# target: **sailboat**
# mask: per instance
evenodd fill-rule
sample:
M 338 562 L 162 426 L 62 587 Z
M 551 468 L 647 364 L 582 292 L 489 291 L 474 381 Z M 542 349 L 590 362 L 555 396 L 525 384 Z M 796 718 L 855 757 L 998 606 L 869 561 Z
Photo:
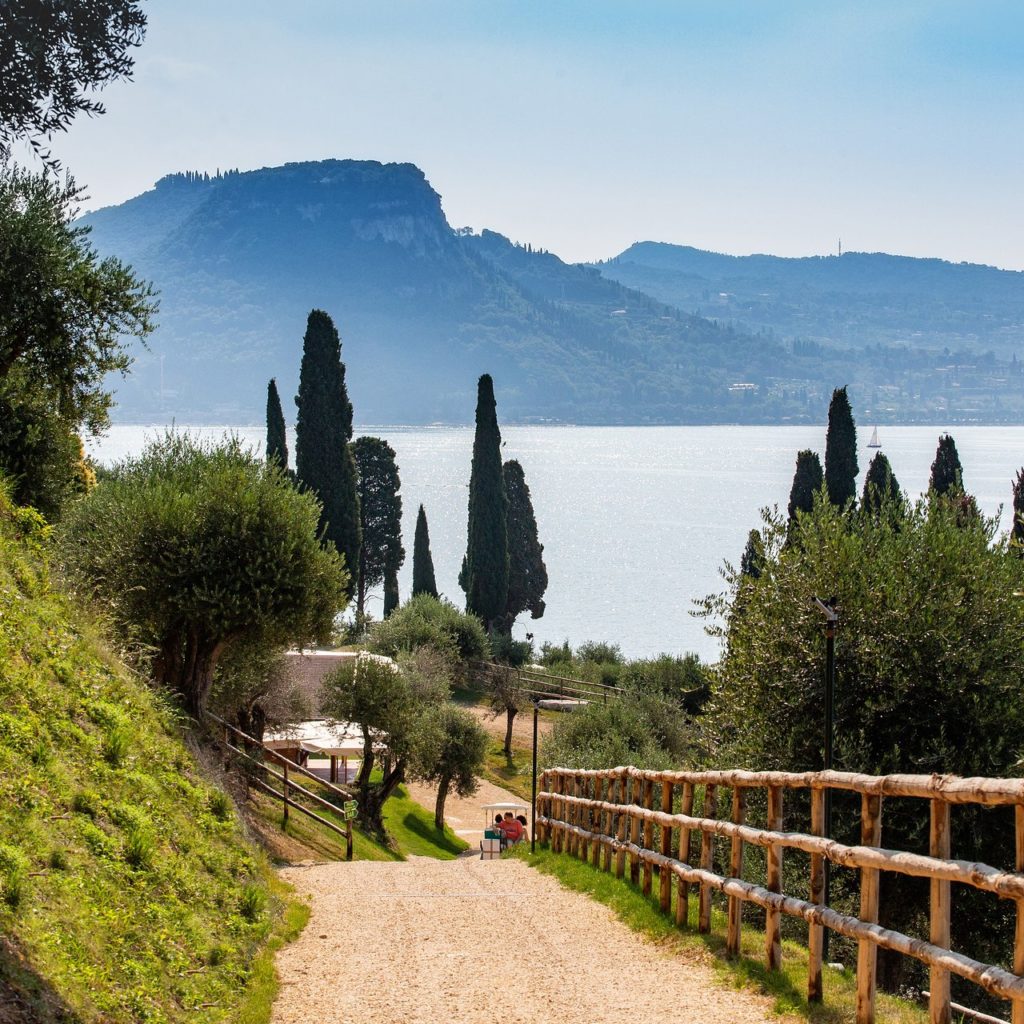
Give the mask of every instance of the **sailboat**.
M 881 444 L 878 437 L 878 429 L 876 425 L 867 446 L 869 448 L 880 448 Z

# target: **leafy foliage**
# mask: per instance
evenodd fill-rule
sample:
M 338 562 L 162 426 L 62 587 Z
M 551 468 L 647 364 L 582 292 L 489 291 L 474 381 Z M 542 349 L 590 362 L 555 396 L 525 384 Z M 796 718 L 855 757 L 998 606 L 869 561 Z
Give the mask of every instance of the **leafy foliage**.
M 509 576 L 508 523 L 508 501 L 504 484 L 501 455 L 501 436 L 497 421 L 493 384 L 490 375 L 484 374 L 479 379 L 474 442 L 469 491 L 468 543 L 458 582 L 467 597 L 467 611 L 479 616 L 487 629 L 500 623 L 506 612 Z
M 520 613 L 529 610 L 532 618 L 537 619 L 543 616 L 545 605 L 543 598 L 548 582 L 547 570 L 543 560 L 543 545 L 539 542 L 537 525 L 529 489 L 520 463 L 514 459 L 503 464 L 503 481 L 508 502 L 507 523 L 507 539 L 509 559 L 508 589 L 506 607 L 505 629 L 509 631 Z
M 940 436 L 935 459 L 932 465 L 929 484 L 930 489 L 938 496 L 942 496 L 954 491 L 962 492 L 963 488 L 961 464 L 954 440 L 949 434 Z
M 489 736 L 470 712 L 450 703 L 444 703 L 434 710 L 432 734 L 425 744 L 416 773 L 420 779 L 437 785 L 434 825 L 439 829 L 444 828 L 444 809 L 447 796 L 453 792 L 462 797 L 473 795 L 478 787 L 477 776 L 484 762 Z
M 794 521 L 798 512 L 810 512 L 814 503 L 814 495 L 820 491 L 824 483 L 824 477 L 819 456 L 812 450 L 806 449 L 798 452 L 795 472 L 787 508 L 789 522 Z
M 277 896 L 268 896 L 272 873 L 233 815 L 212 810 L 227 797 L 208 783 L 199 764 L 181 739 L 181 721 L 166 702 L 115 659 L 80 611 L 49 585 L 39 550 L 24 535 L 28 522 L 0 496 L 0 744 L 0 979 L 0 990 L 15 992 L 26 1018 L 48 1024 L 76 1019 L 84 1024 L 224 1020 L 253 987 L 256 958 L 270 934 L 271 914 L 250 922 L 237 909 L 246 886 L 258 889 L 275 917 L 281 908 Z
M 71 510 L 61 535 L 61 549 L 68 577 L 82 592 L 103 603 L 125 639 L 155 648 L 153 671 L 156 679 L 179 693 L 189 713 L 197 716 L 205 705 L 217 663 L 224 652 L 234 644 L 277 645 L 311 642 L 329 635 L 347 580 L 336 553 L 321 546 L 315 533 L 320 509 L 312 495 L 296 491 L 280 467 L 258 460 L 234 438 L 218 446 L 199 444 L 186 435 L 167 434 L 149 445 L 142 454 L 117 466 L 111 478 Z
M 826 442 L 824 481 L 830 501 L 843 509 L 856 498 L 856 479 L 858 471 L 856 431 L 846 386 L 834 390 L 829 408 Z
M 414 538 L 412 595 L 425 594 L 435 598 L 439 596 L 437 590 L 433 561 L 430 546 L 428 525 L 425 510 L 421 503 L 418 512 Z
M 16 139 L 27 139 L 37 150 L 41 148 L 40 139 L 67 129 L 77 113 L 103 114 L 103 105 L 86 94 L 107 84 L 130 76 L 133 60 L 129 50 L 142 44 L 147 19 L 138 0 L 80 0 L 74 4 L 16 2 L 0 5 L 0 75 L 5 85 L 0 97 L 0 153 L 7 151 Z
M 266 419 L 267 424 L 266 451 L 267 461 L 274 460 L 284 469 L 288 469 L 289 455 L 287 446 L 286 425 L 275 379 L 271 378 L 268 384 Z
M 978 516 L 965 521 L 956 503 L 923 499 L 912 508 L 884 497 L 875 515 L 850 518 L 826 501 L 796 521 L 796 542 L 786 545 L 786 525 L 777 515 L 765 512 L 765 562 L 757 581 L 729 572 L 730 593 L 707 600 L 705 609 L 721 617 L 725 651 L 716 673 L 710 717 L 716 742 L 715 762 L 758 769 L 813 770 L 822 767 L 825 646 L 820 617 L 811 604 L 812 594 L 837 595 L 840 619 L 836 655 L 835 764 L 841 770 L 883 774 L 903 772 L 995 776 L 1019 774 L 1022 710 L 1017 694 L 1024 663 L 1024 604 L 1014 596 L 1024 582 L 1024 565 L 1008 555 L 1005 540 L 994 540 L 995 521 Z M 985 810 L 962 808 L 954 818 L 954 856 L 996 864 L 1012 863 L 1012 829 L 986 827 Z M 886 874 L 883 879 L 883 924 L 912 932 L 923 894 L 918 882 Z M 894 804 L 886 813 L 887 846 L 910 850 L 927 848 L 928 807 Z M 954 921 L 954 943 L 979 952 L 980 934 L 995 935 L 995 923 L 965 895 Z M 857 842 L 857 817 L 840 809 L 835 838 Z M 901 967 L 885 958 L 888 983 L 899 984 Z
M 130 361 L 121 339 L 126 335 L 144 338 L 151 330 L 155 306 L 151 290 L 116 258 L 99 259 L 87 242 L 89 228 L 72 224 L 81 192 L 69 177 L 62 183 L 47 175 L 38 175 L 0 164 L 0 294 L 5 297 L 0 309 L 0 380 L 6 379 L 16 367 L 20 372 L 19 385 L 38 393 L 70 425 L 95 431 L 107 425 L 111 396 L 101 387 L 108 373 L 125 371 Z
M 696 732 L 677 702 L 657 691 L 633 687 L 620 699 L 601 703 L 593 702 L 558 719 L 542 746 L 544 764 L 548 766 L 591 768 L 631 765 L 646 768 L 676 768 L 695 765 L 700 751 L 694 740 Z
M 410 599 L 387 619 L 371 626 L 370 647 L 375 652 L 393 657 L 428 646 L 458 662 L 465 662 L 486 659 L 489 650 L 487 636 L 479 619 L 468 613 L 461 611 L 448 601 L 421 594 Z
M 361 618 L 364 611 L 366 591 L 371 587 L 387 581 L 397 590 L 397 571 L 405 561 L 405 551 L 401 542 L 401 512 L 400 479 L 394 451 L 385 440 L 363 435 L 351 445 L 357 473 L 357 487 L 361 534 L 359 576 L 357 592 L 357 616 Z M 398 605 L 396 600 L 384 611 L 387 616 Z
M 311 489 L 321 502 L 320 530 L 343 557 L 349 577 L 346 593 L 349 598 L 358 582 L 361 539 L 356 467 L 351 449 L 353 409 L 347 393 L 344 364 L 340 361 L 341 342 L 335 325 L 326 312 L 315 309 L 309 313 L 304 339 L 298 395 L 295 400 L 298 411 L 296 425 L 296 473 L 303 485 Z
M 882 508 L 887 505 L 892 508 L 897 508 L 901 498 L 900 487 L 892 471 L 890 463 L 884 453 L 877 452 L 870 463 L 865 479 L 861 502 L 861 508 L 865 513 L 876 516 L 881 514 Z

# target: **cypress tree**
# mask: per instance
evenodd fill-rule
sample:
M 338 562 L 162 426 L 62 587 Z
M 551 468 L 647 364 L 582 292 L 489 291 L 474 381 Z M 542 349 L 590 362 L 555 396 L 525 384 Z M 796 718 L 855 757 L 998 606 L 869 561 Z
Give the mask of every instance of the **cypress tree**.
M 741 559 L 740 570 L 742 576 L 755 580 L 759 578 L 762 572 L 764 556 L 763 541 L 760 533 L 757 529 L 753 529 L 749 532 L 746 545 Z
M 798 452 L 795 471 L 787 509 L 790 526 L 794 523 L 798 511 L 808 513 L 812 511 L 814 495 L 820 491 L 824 480 L 820 459 L 816 452 L 806 449 Z
M 942 496 L 953 490 L 963 491 L 962 468 L 954 440 L 949 434 L 940 436 L 935 459 L 931 467 L 930 488 L 938 496 Z
M 389 568 L 385 576 L 384 583 L 384 598 L 383 617 L 388 618 L 398 607 L 400 603 L 400 597 L 397 573 L 397 569 Z
M 397 571 L 405 561 L 405 552 L 401 542 L 401 512 L 400 479 L 394 451 L 387 442 L 379 438 L 365 436 L 357 439 L 351 446 L 357 470 L 361 537 L 359 575 L 356 612 L 360 621 L 364 613 L 366 594 L 369 588 L 385 582 L 394 576 L 397 592 Z M 385 614 L 387 614 L 387 591 L 385 587 Z
M 475 433 L 469 491 L 469 508 L 467 550 L 458 581 L 467 596 L 467 610 L 480 618 L 488 631 L 498 625 L 505 615 L 508 589 L 509 566 L 507 520 L 507 500 L 503 480 L 500 433 L 497 421 L 492 377 L 486 373 L 479 378 Z
M 544 594 L 548 584 L 547 570 L 543 560 L 543 545 L 539 542 L 537 524 L 529 489 L 520 463 L 514 459 L 503 464 L 503 477 L 508 503 L 508 517 L 507 522 L 509 565 L 508 594 L 506 604 L 506 629 L 510 632 L 515 619 L 521 612 L 529 610 L 533 619 L 541 618 L 545 609 Z
M 1011 532 L 1011 544 L 1018 555 L 1024 556 L 1024 467 L 1017 474 L 1013 489 L 1013 526 Z
M 886 500 L 897 501 L 901 498 L 900 487 L 892 471 L 890 463 L 884 453 L 877 452 L 869 465 L 864 484 L 861 501 L 862 509 L 872 515 L 877 515 Z
M 337 330 L 328 313 L 315 309 L 309 314 L 304 340 L 297 405 L 295 435 L 297 475 L 302 484 L 312 490 L 322 503 L 320 529 L 325 539 L 331 542 L 343 556 L 351 579 L 347 596 L 351 599 L 353 588 L 357 585 L 360 560 L 360 527 L 356 467 L 350 448 L 353 412 L 345 384 L 345 368 L 340 358 L 341 344 Z
M 829 409 L 826 443 L 824 478 L 830 502 L 841 509 L 856 498 L 856 480 L 858 469 L 855 425 L 846 387 L 834 389 Z
M 435 598 L 439 597 L 436 584 L 433 562 L 430 547 L 428 525 L 424 507 L 421 503 L 419 508 L 415 530 L 413 557 L 413 570 L 412 597 L 424 592 Z
M 268 463 L 274 461 L 284 469 L 288 469 L 288 453 L 286 437 L 286 427 L 275 379 L 270 379 L 268 386 L 266 418 L 267 424 L 266 449 L 266 458 Z

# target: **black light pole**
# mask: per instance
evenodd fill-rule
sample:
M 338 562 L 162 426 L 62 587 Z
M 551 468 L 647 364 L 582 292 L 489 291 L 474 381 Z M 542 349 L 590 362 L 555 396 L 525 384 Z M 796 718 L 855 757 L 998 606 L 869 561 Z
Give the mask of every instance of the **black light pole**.
M 531 854 L 535 853 L 536 831 L 536 804 L 537 782 L 537 758 L 538 736 L 538 721 L 539 699 L 533 698 L 533 735 L 532 758 L 532 789 L 531 812 Z
M 826 619 L 826 677 L 825 702 L 824 769 L 829 772 L 833 767 L 834 725 L 835 655 L 835 641 L 838 618 L 838 614 L 836 610 L 837 598 L 833 597 L 825 602 L 815 596 L 813 603 Z M 826 786 L 824 797 L 824 831 L 826 840 L 832 838 L 832 799 L 831 790 Z M 825 857 L 824 864 L 824 906 L 830 906 L 831 861 Z M 828 956 L 830 932 L 826 927 L 823 937 L 823 956 L 827 962 Z

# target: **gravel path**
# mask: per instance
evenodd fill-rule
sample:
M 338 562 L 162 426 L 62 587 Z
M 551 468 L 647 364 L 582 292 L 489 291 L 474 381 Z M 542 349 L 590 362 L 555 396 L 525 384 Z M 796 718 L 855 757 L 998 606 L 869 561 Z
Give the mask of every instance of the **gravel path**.
M 312 917 L 301 937 L 277 955 L 282 986 L 273 1011 L 272 1024 L 309 1024 L 310 1020 L 338 1024 L 542 1024 L 566 1021 L 607 1022 L 675 1020 L 699 1024 L 760 1024 L 777 1020 L 768 998 L 721 986 L 708 966 L 707 954 L 669 955 L 629 930 L 604 906 L 517 861 L 437 860 L 416 857 L 404 863 L 371 862 L 335 863 L 285 869 L 282 874 L 312 906 Z
M 521 800 L 512 793 L 485 780 L 479 778 L 477 791 L 471 797 L 461 797 L 450 793 L 445 802 L 445 821 L 459 837 L 470 843 L 472 849 L 478 853 L 479 841 L 483 838 L 485 817 L 489 822 L 493 817 L 493 812 L 485 815 L 483 808 L 485 804 L 499 802 L 516 802 L 524 804 L 527 808 L 525 815 L 529 819 L 529 801 Z M 407 783 L 406 788 L 411 798 L 433 813 L 436 801 L 436 786 L 419 783 Z

